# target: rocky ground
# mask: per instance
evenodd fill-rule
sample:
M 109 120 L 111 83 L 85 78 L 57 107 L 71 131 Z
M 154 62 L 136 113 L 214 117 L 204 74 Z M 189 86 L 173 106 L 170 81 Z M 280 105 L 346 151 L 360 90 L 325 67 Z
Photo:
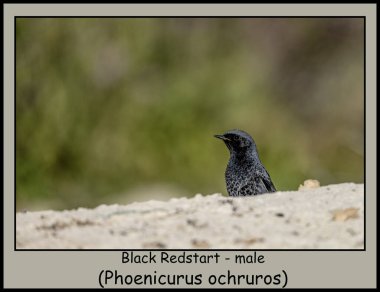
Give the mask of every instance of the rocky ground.
M 347 183 L 320 187 L 317 181 L 308 181 L 297 191 L 272 193 L 253 197 L 225 197 L 220 194 L 204 195 L 198 194 L 191 198 L 174 198 L 167 201 L 150 201 L 125 205 L 102 205 L 94 209 L 80 209 L 65 211 L 57 211 L 25 212 L 16 214 L 16 248 L 21 249 L 362 249 L 364 242 L 364 184 Z

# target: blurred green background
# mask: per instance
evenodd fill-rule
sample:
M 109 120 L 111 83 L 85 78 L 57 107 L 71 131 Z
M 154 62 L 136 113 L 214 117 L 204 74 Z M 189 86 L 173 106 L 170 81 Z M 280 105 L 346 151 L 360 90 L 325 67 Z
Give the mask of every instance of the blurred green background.
M 322 185 L 343 182 L 363 183 L 364 55 L 364 20 L 359 18 L 181 18 L 121 18 L 117 19 L 33 18 L 17 18 L 16 23 L 16 169 L 17 210 L 28 209 L 94 207 L 100 204 L 122 203 L 219 192 L 226 194 L 224 172 L 229 157 L 227 147 L 212 136 L 237 127 L 248 132 L 256 139 L 261 158 L 278 190 L 295 190 L 303 180 L 310 178 L 318 179 Z

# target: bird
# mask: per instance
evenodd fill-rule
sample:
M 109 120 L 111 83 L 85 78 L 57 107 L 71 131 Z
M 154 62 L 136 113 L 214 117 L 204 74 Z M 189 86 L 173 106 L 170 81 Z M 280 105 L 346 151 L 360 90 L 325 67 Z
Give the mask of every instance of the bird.
M 252 196 L 267 193 L 276 192 L 276 189 L 267 170 L 266 170 L 259 157 L 256 144 L 252 137 L 247 133 L 241 130 L 233 129 L 235 130 L 230 130 L 221 135 L 213 135 L 217 138 L 222 140 L 227 147 L 230 153 L 230 158 L 225 173 L 226 186 L 229 196 Z

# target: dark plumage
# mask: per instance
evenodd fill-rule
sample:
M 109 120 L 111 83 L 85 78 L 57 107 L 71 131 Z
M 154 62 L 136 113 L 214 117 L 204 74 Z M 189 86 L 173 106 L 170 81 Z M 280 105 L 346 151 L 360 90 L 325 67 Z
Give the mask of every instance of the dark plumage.
M 229 196 L 250 196 L 277 191 L 274 186 L 268 173 L 261 162 L 257 150 L 256 145 L 252 137 L 246 132 L 239 130 L 232 130 L 220 135 L 215 135 L 215 137 L 221 139 L 225 143 L 228 148 L 230 153 L 230 157 L 225 174 L 227 189 Z

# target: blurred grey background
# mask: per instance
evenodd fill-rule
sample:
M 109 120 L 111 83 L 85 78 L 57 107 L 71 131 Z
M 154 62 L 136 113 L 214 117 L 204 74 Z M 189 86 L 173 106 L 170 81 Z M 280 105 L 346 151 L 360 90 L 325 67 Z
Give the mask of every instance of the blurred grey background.
M 92 207 L 102 204 L 122 203 L 219 192 L 225 193 L 224 171 L 229 157 L 227 148 L 212 135 L 236 128 L 249 132 L 256 140 L 261 158 L 278 190 L 295 190 L 306 178 L 318 179 L 323 185 L 344 182 L 363 182 L 364 108 L 364 20 L 359 18 L 114 18 L 17 18 L 16 23 L 16 171 L 17 209 L 31 209 Z

